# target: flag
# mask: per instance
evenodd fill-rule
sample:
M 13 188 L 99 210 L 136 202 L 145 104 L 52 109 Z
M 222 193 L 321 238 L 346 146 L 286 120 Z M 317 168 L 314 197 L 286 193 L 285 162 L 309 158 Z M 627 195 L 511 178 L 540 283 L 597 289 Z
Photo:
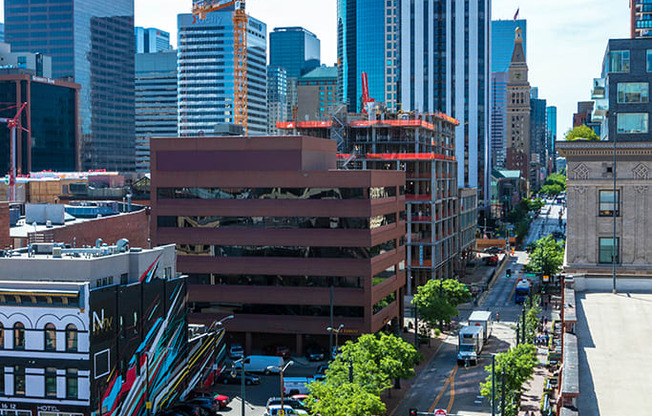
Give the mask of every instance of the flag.
M 517 8 L 517 10 L 513 18 L 514 21 L 516 21 L 518 17 L 520 9 L 520 8 L 521 7 Z

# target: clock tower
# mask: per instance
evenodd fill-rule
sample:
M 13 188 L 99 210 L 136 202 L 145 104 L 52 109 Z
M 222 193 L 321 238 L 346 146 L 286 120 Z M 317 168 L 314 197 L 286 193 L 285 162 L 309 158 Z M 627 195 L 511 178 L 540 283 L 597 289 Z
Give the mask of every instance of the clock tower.
M 530 171 L 530 85 L 528 81 L 528 71 L 523 46 L 523 41 L 520 28 L 516 28 L 515 44 L 509 69 L 509 79 L 506 87 L 507 93 L 507 136 L 506 169 L 521 171 L 521 176 L 526 179 L 528 185 L 527 189 L 529 195 Z

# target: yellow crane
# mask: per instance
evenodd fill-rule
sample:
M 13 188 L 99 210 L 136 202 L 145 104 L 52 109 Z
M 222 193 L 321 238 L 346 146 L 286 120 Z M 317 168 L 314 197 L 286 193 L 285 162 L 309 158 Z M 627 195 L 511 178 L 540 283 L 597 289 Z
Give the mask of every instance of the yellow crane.
M 248 114 L 247 81 L 247 28 L 248 18 L 245 11 L 245 1 L 223 0 L 207 0 L 194 3 L 192 11 L 193 15 L 201 20 L 206 18 L 207 13 L 220 10 L 231 6 L 235 6 L 233 17 L 233 41 L 234 63 L 234 104 L 233 108 L 234 116 L 234 123 L 243 126 L 246 135 L 248 130 L 247 123 Z

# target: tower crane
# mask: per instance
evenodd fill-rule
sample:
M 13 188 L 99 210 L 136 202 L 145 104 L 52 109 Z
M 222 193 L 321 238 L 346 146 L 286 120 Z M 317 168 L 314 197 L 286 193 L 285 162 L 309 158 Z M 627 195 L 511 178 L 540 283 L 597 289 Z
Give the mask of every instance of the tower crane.
M 368 113 L 367 109 L 370 103 L 375 103 L 375 101 L 373 98 L 370 98 L 368 84 L 367 72 L 361 72 L 362 92 L 362 113 Z
M 248 17 L 245 11 L 245 1 L 223 0 L 206 0 L 194 2 L 192 13 L 196 19 L 202 20 L 206 18 L 207 13 L 217 11 L 232 6 L 236 6 L 233 15 L 233 41 L 234 63 L 234 123 L 243 126 L 246 136 L 247 132 L 248 104 L 247 79 L 247 29 Z
M 0 123 L 6 123 L 8 128 L 10 129 L 11 141 L 11 162 L 9 174 L 9 181 L 10 197 L 12 201 L 16 201 L 16 180 L 17 150 L 16 129 L 19 128 L 24 131 L 29 132 L 29 130 L 21 126 L 20 117 L 27 105 L 27 102 L 23 102 L 20 106 L 16 105 L 1 109 L 4 110 L 8 110 L 18 108 L 16 115 L 12 118 L 0 118 Z

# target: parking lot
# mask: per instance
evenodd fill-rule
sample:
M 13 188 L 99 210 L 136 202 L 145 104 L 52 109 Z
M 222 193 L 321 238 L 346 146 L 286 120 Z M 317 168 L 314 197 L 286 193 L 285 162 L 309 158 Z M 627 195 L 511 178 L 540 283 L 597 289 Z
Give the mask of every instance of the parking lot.
M 651 385 L 652 361 L 649 357 L 650 345 L 652 341 L 649 319 L 652 314 L 652 294 L 634 293 L 621 293 L 616 295 L 609 293 L 579 292 L 576 297 L 578 312 L 577 332 L 579 347 L 580 373 L 580 396 L 578 400 L 579 413 L 589 415 L 618 415 L 641 416 L 650 414 L 649 390 Z

